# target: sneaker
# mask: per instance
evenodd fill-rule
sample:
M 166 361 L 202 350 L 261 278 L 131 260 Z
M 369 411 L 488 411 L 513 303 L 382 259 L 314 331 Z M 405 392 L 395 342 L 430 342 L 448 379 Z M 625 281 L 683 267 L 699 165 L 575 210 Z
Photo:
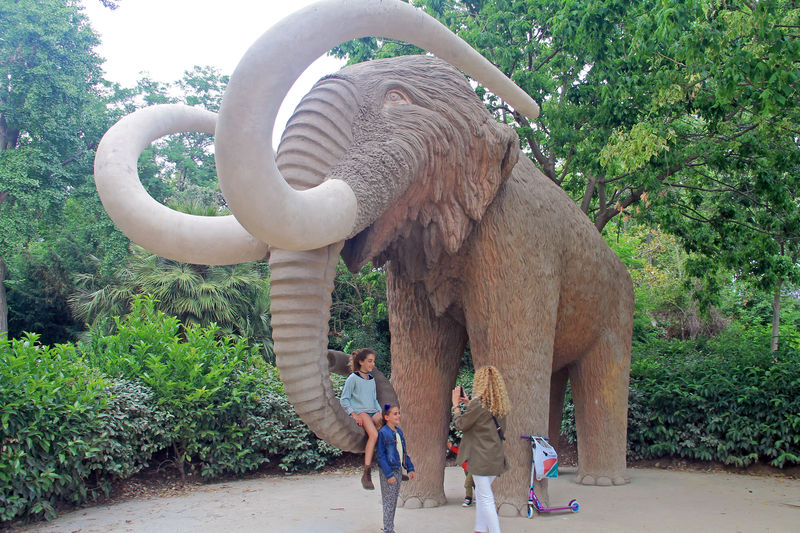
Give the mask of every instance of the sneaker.
M 462 507 L 469 507 L 472 505 L 473 499 L 469 497 L 465 497 L 465 498 L 462 504 Z

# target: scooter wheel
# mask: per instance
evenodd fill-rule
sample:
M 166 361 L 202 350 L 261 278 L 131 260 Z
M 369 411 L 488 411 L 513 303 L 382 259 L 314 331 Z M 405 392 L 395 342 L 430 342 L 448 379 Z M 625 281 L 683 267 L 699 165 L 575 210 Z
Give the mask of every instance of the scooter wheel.
M 527 518 L 532 519 L 534 514 L 534 507 L 532 504 L 528 504 L 527 511 Z
M 575 513 L 578 512 L 580 507 L 578 501 L 573 499 L 569 502 L 568 506 L 570 507 L 571 511 Z

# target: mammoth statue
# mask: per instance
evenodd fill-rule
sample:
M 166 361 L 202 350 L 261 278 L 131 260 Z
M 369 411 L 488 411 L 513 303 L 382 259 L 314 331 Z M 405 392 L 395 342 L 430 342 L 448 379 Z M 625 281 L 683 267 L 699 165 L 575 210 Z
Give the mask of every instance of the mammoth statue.
M 392 344 L 392 382 L 403 410 L 403 426 L 418 473 L 417 482 L 404 484 L 401 499 L 407 507 L 442 505 L 445 501 L 443 482 L 451 393 L 467 342 L 476 366 L 492 364 L 505 376 L 512 408 L 505 430 L 509 471 L 495 482 L 495 497 L 503 515 L 525 511 L 531 450 L 519 434 L 558 434 L 566 382 L 571 381 L 576 413 L 579 461 L 577 482 L 612 486 L 626 482 L 626 425 L 633 305 L 632 285 L 626 269 L 574 202 L 521 152 L 515 130 L 494 120 L 459 69 L 463 70 L 532 119 L 539 113 L 535 103 L 480 55 L 436 21 L 408 4 L 392 0 L 336 0 L 311 6 L 277 24 L 251 47 L 232 75 L 218 115 L 177 105 L 147 108 L 125 118 L 107 132 L 98 150 L 94 172 L 102 201 L 115 222 L 132 240 L 161 255 L 188 262 L 222 264 L 270 257 L 273 336 L 281 378 L 297 412 L 319 437 L 344 450 L 363 450 L 364 433 L 342 410 L 329 382 L 329 369 L 342 369 L 341 356 L 327 351 L 327 326 L 333 278 L 340 254 L 353 272 L 369 261 L 385 265 Z M 228 217 L 199 217 L 177 213 L 155 202 L 142 188 L 135 170 L 138 155 L 154 138 L 177 131 L 215 131 L 215 151 L 221 188 L 233 215 Z M 371 34 L 415 43 L 438 56 L 408 56 L 353 65 L 320 80 L 302 100 L 286 127 L 276 156 L 269 141 L 279 104 L 294 80 L 315 58 L 342 41 Z

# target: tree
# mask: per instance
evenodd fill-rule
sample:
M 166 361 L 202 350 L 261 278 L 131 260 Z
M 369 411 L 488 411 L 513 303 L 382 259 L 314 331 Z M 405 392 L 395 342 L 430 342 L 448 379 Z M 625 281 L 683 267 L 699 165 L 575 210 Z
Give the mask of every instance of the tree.
M 20 252 L 58 219 L 61 207 L 74 190 L 89 179 L 94 148 L 107 125 L 104 106 L 96 91 L 101 79 L 100 60 L 92 49 L 99 43 L 81 11 L 78 0 L 19 0 L 0 3 L 0 79 L 4 80 L 0 88 L 0 277 L 0 286 L 4 285 L 9 257 Z M 4 290 L 0 290 L 0 335 L 7 330 L 7 304 Z
M 755 130 L 741 137 L 741 142 L 748 145 L 748 149 L 732 153 L 727 162 L 728 173 L 702 176 L 688 175 L 679 186 L 665 194 L 664 220 L 681 239 L 685 247 L 701 255 L 691 265 L 696 274 L 711 280 L 720 269 L 730 269 L 735 277 L 759 291 L 772 295 L 771 351 L 778 351 L 782 293 L 797 287 L 800 282 L 800 167 L 800 148 L 795 134 L 772 128 Z M 788 157 L 785 149 L 774 149 L 773 144 L 794 145 L 795 153 Z M 684 215 L 678 218 L 673 212 L 677 209 Z M 706 283 L 715 289 L 717 284 Z
M 194 204 L 198 206 L 217 206 L 219 212 L 225 208 L 225 201 L 219 189 L 213 152 L 213 136 L 204 133 L 188 132 L 159 138 L 144 150 L 138 161 L 139 177 L 144 187 L 154 199 L 169 206 Z M 214 112 L 218 110 L 228 79 L 212 67 L 196 66 L 185 72 L 182 78 L 174 82 L 164 83 L 144 77 L 139 80 L 134 88 L 115 87 L 110 99 L 113 117 L 120 118 L 143 107 L 157 104 L 180 103 L 191 106 L 199 106 Z
M 129 242 L 114 225 L 103 209 L 93 183 L 86 183 L 73 189 L 62 207 L 56 224 L 43 226 L 36 238 L 10 257 L 10 268 L 15 274 L 7 283 L 9 290 L 9 337 L 21 338 L 26 331 L 40 333 L 40 341 L 45 344 L 61 343 L 74 340 L 84 328 L 84 323 L 73 316 L 68 300 L 75 290 L 75 273 L 105 277 L 110 276 L 126 259 Z
M 265 346 L 267 354 L 271 358 L 271 345 L 268 310 L 269 306 L 269 285 L 264 264 L 248 263 L 229 266 L 195 265 L 168 260 L 148 252 L 139 246 L 133 245 L 126 263 L 115 271 L 111 279 L 97 277 L 91 274 L 77 274 L 78 290 L 69 299 L 76 317 L 91 323 L 108 322 L 108 326 L 112 325 L 109 319 L 126 315 L 137 295 L 148 294 L 155 298 L 155 307 L 168 315 L 177 317 L 184 326 L 195 325 L 204 327 L 215 323 L 223 334 L 244 336 Z
M 652 196 L 664 189 L 666 181 L 690 167 L 714 167 L 740 134 L 767 122 L 779 122 L 796 106 L 800 48 L 796 38 L 800 9 L 785 0 L 717 2 L 698 0 L 614 0 L 607 2 L 535 0 L 420 0 L 416 1 L 482 53 L 542 105 L 542 115 L 532 124 L 490 93 L 478 88 L 490 110 L 501 120 L 515 122 L 524 148 L 546 176 L 572 194 L 601 231 L 612 218 L 639 201 L 644 193 Z M 355 61 L 383 55 L 419 52 L 389 41 L 361 40 L 341 45 L 335 53 Z
M 705 260 L 695 263 L 695 271 L 710 278 L 719 267 L 732 269 L 738 279 L 770 295 L 772 302 L 772 350 L 777 351 L 782 288 L 795 286 L 800 278 L 800 219 L 798 215 L 800 155 L 798 99 L 800 92 L 800 7 L 792 2 L 774 0 L 762 2 L 737 2 L 719 5 L 703 5 L 705 35 L 695 33 L 688 37 L 680 36 L 671 59 L 695 80 L 690 94 L 696 114 L 686 121 L 686 133 L 697 137 L 696 159 L 673 178 L 665 181 L 666 188 L 655 202 L 666 227 L 681 237 L 687 249 L 701 253 Z
M 533 124 L 480 86 L 477 91 L 498 120 L 515 124 L 524 149 L 545 175 L 571 195 L 600 230 L 621 213 L 637 214 L 653 224 L 669 210 L 656 208 L 671 205 L 673 216 L 692 215 L 691 202 L 671 202 L 676 188 L 694 187 L 687 198 L 723 193 L 713 179 L 729 174 L 731 161 L 754 164 L 792 161 L 797 150 L 798 115 L 796 109 L 800 94 L 800 7 L 790 0 L 743 1 L 685 0 L 611 0 L 604 2 L 581 2 L 574 0 L 418 0 L 413 3 L 426 9 L 487 57 L 539 103 L 543 113 Z M 391 42 L 362 40 L 341 46 L 338 53 L 356 60 L 384 53 L 414 53 Z M 722 248 L 705 248 L 709 261 L 727 261 L 713 252 Z M 746 264 L 754 258 L 739 254 L 742 275 L 749 273 Z M 763 279 L 780 280 L 786 266 Z M 768 142 L 773 131 L 781 141 Z M 763 161 L 750 157 L 754 148 Z M 792 260 L 788 258 L 769 263 L 776 265 Z M 777 186 L 781 179 L 768 180 Z
M 683 248 L 679 239 L 657 227 L 637 223 L 631 216 L 625 221 L 617 220 L 616 233 L 607 232 L 605 236 L 607 242 L 626 265 L 633 281 L 636 305 L 635 309 L 633 334 L 634 342 L 646 342 L 653 338 L 667 338 L 694 339 L 700 336 L 710 337 L 724 330 L 730 321 L 717 307 L 708 308 L 704 314 L 697 296 L 703 284 L 686 270 L 691 257 Z
M 379 356 L 377 362 L 379 369 L 386 374 L 390 375 L 390 336 L 386 298 L 386 275 L 383 268 L 376 268 L 369 262 L 357 273 L 351 273 L 340 259 L 332 296 L 329 342 L 331 348 L 350 353 L 357 348 L 368 347 L 375 349 Z

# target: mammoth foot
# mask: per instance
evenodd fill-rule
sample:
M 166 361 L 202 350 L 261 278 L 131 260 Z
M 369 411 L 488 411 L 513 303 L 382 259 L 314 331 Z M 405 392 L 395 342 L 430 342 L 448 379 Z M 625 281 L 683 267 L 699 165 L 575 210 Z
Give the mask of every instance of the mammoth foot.
M 498 515 L 500 516 L 509 517 L 526 516 L 527 510 L 527 502 L 520 506 L 516 504 L 508 503 L 500 503 L 498 507 Z
M 584 485 L 597 486 L 617 486 L 626 484 L 630 482 L 629 478 L 622 476 L 610 476 L 586 474 L 579 473 L 576 477 L 576 483 Z
M 400 506 L 407 509 L 429 508 L 438 507 L 447 503 L 443 496 L 441 500 L 433 498 L 428 498 L 413 496 L 405 499 L 400 498 L 399 502 Z
M 497 511 L 499 516 L 508 517 L 526 516 L 527 510 L 527 500 L 522 498 L 522 494 L 519 494 L 520 491 L 516 491 L 512 494 L 505 494 L 502 490 L 498 490 L 493 492 Z

